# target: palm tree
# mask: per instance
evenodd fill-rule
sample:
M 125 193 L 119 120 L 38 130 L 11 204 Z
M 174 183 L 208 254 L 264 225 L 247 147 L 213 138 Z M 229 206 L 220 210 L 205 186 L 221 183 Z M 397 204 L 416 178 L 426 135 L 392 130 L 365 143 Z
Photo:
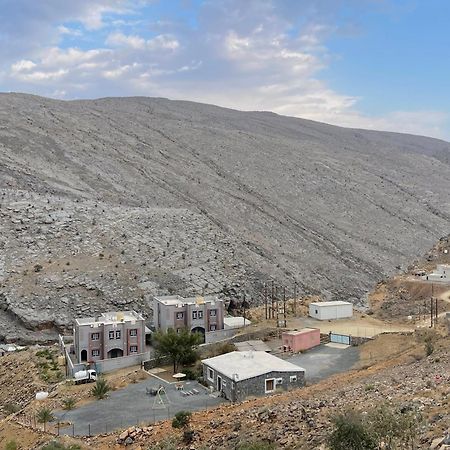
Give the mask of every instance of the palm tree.
M 110 386 L 104 378 L 98 378 L 94 387 L 93 387 L 91 392 L 93 396 L 97 398 L 98 399 L 103 399 L 108 396 L 107 395 L 111 388 Z
M 46 431 L 46 424 L 49 422 L 53 421 L 55 418 L 52 412 L 49 408 L 45 407 L 43 407 L 38 411 L 37 415 L 37 419 L 39 423 L 43 423 L 44 427 L 44 431 Z

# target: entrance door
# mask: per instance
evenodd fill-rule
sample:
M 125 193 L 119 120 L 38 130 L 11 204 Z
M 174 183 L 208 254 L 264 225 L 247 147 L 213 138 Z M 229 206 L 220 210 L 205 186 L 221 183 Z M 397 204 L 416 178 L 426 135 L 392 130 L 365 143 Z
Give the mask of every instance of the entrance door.
M 123 355 L 123 350 L 121 349 L 116 348 L 111 350 L 108 353 L 108 358 L 113 359 L 111 358 L 116 358 L 124 356 Z
M 87 360 L 87 349 L 86 351 L 85 349 L 81 351 L 81 362 L 86 362 Z
M 275 390 L 274 385 L 274 379 L 266 379 L 265 382 L 265 393 L 272 392 Z
M 217 389 L 220 393 L 222 390 L 222 378 L 219 376 L 217 376 Z

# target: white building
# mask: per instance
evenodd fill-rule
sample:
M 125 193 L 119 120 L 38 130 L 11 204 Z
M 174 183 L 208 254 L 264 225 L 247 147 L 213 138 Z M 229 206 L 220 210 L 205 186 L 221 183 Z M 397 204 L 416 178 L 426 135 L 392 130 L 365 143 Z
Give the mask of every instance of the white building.
M 347 318 L 352 317 L 353 313 L 353 307 L 352 303 L 348 302 L 340 301 L 330 301 L 328 302 L 314 302 L 309 305 L 309 316 L 316 319 L 321 320 L 327 320 L 334 319 Z
M 225 317 L 223 321 L 224 323 L 224 329 L 236 329 L 251 325 L 251 321 L 245 318 L 240 316 L 236 317 L 232 316 L 234 317 Z
M 422 278 L 427 281 L 438 282 L 450 282 L 450 265 L 448 264 L 438 264 L 435 271 L 429 274 L 423 275 Z

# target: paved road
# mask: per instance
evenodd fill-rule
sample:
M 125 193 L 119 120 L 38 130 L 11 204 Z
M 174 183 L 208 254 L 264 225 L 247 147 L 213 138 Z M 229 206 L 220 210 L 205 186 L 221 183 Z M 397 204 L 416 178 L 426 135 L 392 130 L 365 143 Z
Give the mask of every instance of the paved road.
M 344 372 L 348 370 L 359 361 L 359 352 L 358 347 L 338 348 L 322 345 L 304 353 L 295 355 L 286 359 L 289 361 L 304 368 L 306 380 L 314 383 L 329 377 L 334 374 Z
M 185 410 L 193 411 L 205 409 L 216 406 L 226 400 L 209 395 L 205 388 L 195 381 L 185 382 L 185 390 L 197 389 L 199 394 L 185 397 L 177 390 L 173 384 L 165 384 L 157 379 L 152 377 L 143 382 L 129 385 L 122 389 L 112 392 L 107 399 L 93 402 L 71 411 L 59 411 L 54 414 L 59 421 L 74 423 L 75 435 L 89 435 L 89 430 L 91 435 L 108 432 L 114 429 L 123 428 L 145 422 L 152 422 L 174 416 L 178 411 Z M 146 394 L 146 387 L 158 388 L 162 383 L 165 387 L 169 401 L 168 406 L 155 403 L 155 397 Z M 72 425 L 60 430 L 61 434 L 73 434 Z

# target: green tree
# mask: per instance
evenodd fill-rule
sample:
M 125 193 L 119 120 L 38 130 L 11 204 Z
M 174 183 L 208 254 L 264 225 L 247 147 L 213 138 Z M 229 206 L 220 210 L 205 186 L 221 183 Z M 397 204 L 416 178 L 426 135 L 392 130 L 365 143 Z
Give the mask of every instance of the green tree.
M 328 438 L 328 444 L 331 450 L 375 450 L 378 448 L 376 438 L 371 432 L 366 423 L 365 423 L 361 414 L 354 411 L 349 410 L 332 418 L 333 428 Z
M 198 358 L 196 349 L 203 341 L 203 337 L 198 333 L 191 333 L 188 329 L 183 329 L 178 333 L 173 329 L 169 328 L 166 332 L 158 332 L 154 333 L 153 338 L 154 345 L 158 355 L 169 357 L 173 365 L 174 372 L 177 372 L 178 368 L 181 363 L 194 360 Z
M 49 422 L 53 421 L 55 418 L 52 412 L 49 408 L 45 407 L 43 407 L 38 411 L 37 416 L 37 420 L 38 422 L 43 424 L 44 427 L 44 431 L 46 431 L 46 424 Z
M 98 399 L 103 399 L 107 397 L 108 393 L 111 389 L 110 385 L 107 382 L 104 378 L 101 377 L 96 380 L 96 384 L 93 387 L 91 391 L 92 395 Z

